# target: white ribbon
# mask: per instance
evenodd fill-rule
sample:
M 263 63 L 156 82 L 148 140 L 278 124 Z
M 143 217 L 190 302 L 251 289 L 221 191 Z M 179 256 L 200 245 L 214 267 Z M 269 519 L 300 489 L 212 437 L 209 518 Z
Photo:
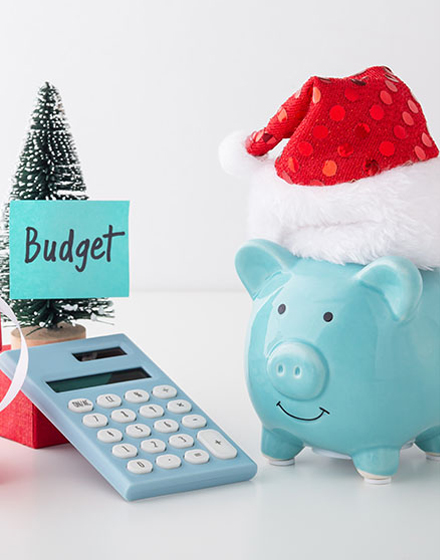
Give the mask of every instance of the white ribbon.
M 14 313 L 8 304 L 0 297 L 0 312 L 10 319 L 19 331 L 21 342 L 21 349 L 19 358 L 12 381 L 7 392 L 4 397 L 0 402 L 0 412 L 3 410 L 12 402 L 19 392 L 25 380 L 28 368 L 28 350 L 25 338 L 23 334 L 17 319 Z

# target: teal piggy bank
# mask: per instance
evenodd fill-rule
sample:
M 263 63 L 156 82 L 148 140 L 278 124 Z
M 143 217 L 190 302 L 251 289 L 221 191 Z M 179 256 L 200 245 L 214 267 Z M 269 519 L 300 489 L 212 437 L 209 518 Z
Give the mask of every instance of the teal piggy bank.
M 400 257 L 382 257 L 366 266 L 354 264 L 341 265 L 296 257 L 279 245 L 264 240 L 253 240 L 238 251 L 236 265 L 239 276 L 254 302 L 247 340 L 247 382 L 252 402 L 263 424 L 262 451 L 274 464 L 290 464 L 305 445 L 331 454 L 349 456 L 366 481 L 380 483 L 389 482 L 398 468 L 400 449 L 413 442 L 432 459 L 440 459 L 440 270 L 420 271 L 409 261 Z

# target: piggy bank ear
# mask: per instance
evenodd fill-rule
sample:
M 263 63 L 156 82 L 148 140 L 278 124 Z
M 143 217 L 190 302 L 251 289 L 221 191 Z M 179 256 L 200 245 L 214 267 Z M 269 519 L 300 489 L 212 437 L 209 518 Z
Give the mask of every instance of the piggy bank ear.
M 257 297 L 268 280 L 277 274 L 284 273 L 289 273 L 291 269 L 297 261 L 296 257 L 286 249 L 270 241 L 257 239 L 250 241 L 241 248 L 236 255 L 235 263 L 237 272 L 243 284 L 253 299 Z
M 417 267 L 408 260 L 402 257 L 382 257 L 363 268 L 357 275 L 357 279 L 364 285 L 380 294 L 386 301 L 394 318 L 400 321 L 403 321 L 410 317 L 417 307 L 423 290 L 423 283 L 421 275 Z

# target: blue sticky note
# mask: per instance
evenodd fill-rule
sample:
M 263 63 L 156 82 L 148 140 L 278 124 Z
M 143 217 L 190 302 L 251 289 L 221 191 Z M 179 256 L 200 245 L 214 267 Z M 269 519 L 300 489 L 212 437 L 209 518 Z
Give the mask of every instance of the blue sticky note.
M 123 297 L 129 295 L 129 241 L 128 223 L 129 201 L 20 201 L 10 202 L 9 240 L 10 246 L 10 299 L 73 299 L 99 297 Z

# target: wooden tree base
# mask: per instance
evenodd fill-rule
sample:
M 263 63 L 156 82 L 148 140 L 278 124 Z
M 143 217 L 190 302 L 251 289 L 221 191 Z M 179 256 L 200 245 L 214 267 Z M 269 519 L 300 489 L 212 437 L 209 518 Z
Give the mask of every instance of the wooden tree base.
M 51 329 L 34 327 L 27 327 L 21 328 L 26 339 L 27 345 L 30 347 L 72 340 L 82 339 L 86 337 L 86 329 L 81 325 L 76 325 L 74 326 L 67 323 L 60 323 L 60 327 Z M 14 329 L 11 333 L 11 345 L 12 349 L 19 349 L 21 345 L 19 333 L 17 329 Z

